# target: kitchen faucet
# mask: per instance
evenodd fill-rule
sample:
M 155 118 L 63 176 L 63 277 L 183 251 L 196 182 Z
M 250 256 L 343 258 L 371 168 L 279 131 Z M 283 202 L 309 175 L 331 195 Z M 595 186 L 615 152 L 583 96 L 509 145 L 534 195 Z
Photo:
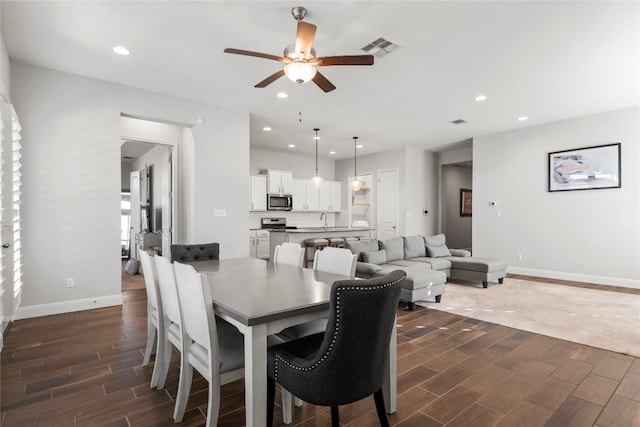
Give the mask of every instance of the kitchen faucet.
M 322 220 L 324 216 L 324 230 L 327 231 L 328 227 L 327 222 L 327 218 L 326 213 L 322 212 L 320 218 L 320 220 Z

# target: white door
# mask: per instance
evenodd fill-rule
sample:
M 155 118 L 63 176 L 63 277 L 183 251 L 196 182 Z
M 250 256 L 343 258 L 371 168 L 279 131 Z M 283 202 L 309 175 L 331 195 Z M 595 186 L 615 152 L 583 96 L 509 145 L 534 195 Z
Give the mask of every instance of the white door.
M 130 258 L 137 258 L 137 253 L 136 236 L 140 231 L 140 220 L 141 192 L 140 194 L 141 184 L 140 178 L 141 172 L 139 171 L 134 171 L 130 173 L 131 209 L 130 212 L 131 217 L 130 222 L 130 234 L 129 238 Z
M 386 240 L 398 236 L 397 221 L 398 223 L 398 169 L 378 171 L 378 187 L 377 191 L 378 199 L 378 216 L 377 227 L 379 240 Z
M 172 225 L 173 219 L 172 210 L 173 180 L 172 153 L 173 147 L 168 146 L 162 158 L 162 199 L 161 203 L 162 213 L 162 254 L 165 256 L 169 256 L 170 252 L 170 246 L 172 243 Z

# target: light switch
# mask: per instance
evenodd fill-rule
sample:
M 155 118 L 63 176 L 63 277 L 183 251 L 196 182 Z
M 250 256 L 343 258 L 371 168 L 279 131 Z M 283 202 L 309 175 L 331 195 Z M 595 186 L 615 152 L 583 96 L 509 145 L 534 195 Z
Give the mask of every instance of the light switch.
M 214 210 L 214 217 L 226 217 L 226 210 L 221 209 L 218 209 Z

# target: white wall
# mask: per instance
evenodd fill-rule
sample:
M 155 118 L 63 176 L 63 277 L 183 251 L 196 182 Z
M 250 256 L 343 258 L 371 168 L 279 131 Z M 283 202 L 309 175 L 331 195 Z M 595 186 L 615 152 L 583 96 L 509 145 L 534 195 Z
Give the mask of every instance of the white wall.
M 368 155 L 358 155 L 358 174 L 372 174 L 372 206 L 374 207 L 373 226 L 376 226 L 378 209 L 377 188 L 378 172 L 391 169 L 398 169 L 398 180 L 399 188 L 398 201 L 399 205 L 398 236 L 419 234 L 428 235 L 435 234 L 437 218 L 436 214 L 437 194 L 437 155 L 420 149 L 409 147 L 402 148 Z M 350 181 L 349 177 L 353 174 L 353 158 L 336 162 L 336 180 L 343 180 L 343 189 Z M 423 216 L 423 209 L 429 209 L 429 216 Z M 342 203 L 351 203 L 346 198 Z M 410 181 L 411 185 L 407 185 Z
M 249 162 L 249 113 L 171 97 L 110 83 L 12 62 L 12 97 L 23 126 L 23 198 L 23 239 L 24 285 L 23 306 L 17 316 L 27 317 L 117 303 L 121 300 L 120 287 L 120 147 L 121 143 L 120 114 L 125 114 L 193 125 L 193 140 L 184 142 L 179 151 L 179 183 L 193 183 L 181 205 L 183 227 L 187 230 L 186 241 L 220 241 L 222 257 L 248 256 L 248 242 L 237 236 L 246 236 Z M 75 277 L 75 288 L 65 289 L 66 277 Z M 227 217 L 213 217 L 213 209 L 226 209 Z M 194 125 L 196 118 L 203 118 L 204 124 Z
M 9 65 L 10 63 L 7 49 L 3 38 L 0 33 L 0 95 L 4 95 L 7 101 L 11 101 L 10 90 L 10 70 Z
M 310 179 L 314 176 L 315 170 L 315 156 L 310 156 L 256 149 L 250 149 L 250 175 L 257 175 L 263 170 L 270 169 L 291 171 L 295 179 Z M 335 174 L 335 161 L 323 158 L 319 158 L 318 163 L 319 175 L 326 180 L 334 180 Z
M 509 272 L 640 288 L 640 174 L 640 152 L 639 147 L 640 109 L 636 107 L 475 138 L 473 150 L 473 186 L 474 190 L 473 241 L 474 255 L 503 258 L 509 262 Z M 615 143 L 622 143 L 622 188 L 549 193 L 547 189 L 548 153 L 561 150 Z M 517 260 L 516 253 L 522 253 L 522 261 Z M 496 201 L 499 205 L 491 207 L 489 201 Z

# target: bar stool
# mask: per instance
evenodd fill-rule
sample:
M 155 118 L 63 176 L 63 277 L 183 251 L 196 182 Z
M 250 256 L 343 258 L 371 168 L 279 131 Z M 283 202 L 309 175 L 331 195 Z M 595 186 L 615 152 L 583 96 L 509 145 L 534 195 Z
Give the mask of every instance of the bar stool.
M 333 237 L 328 239 L 329 243 L 329 246 L 334 247 L 344 247 L 345 239 L 341 237 Z
M 315 238 L 311 239 L 307 239 L 303 241 L 305 251 L 304 254 L 305 258 L 304 263 L 304 267 L 308 267 L 309 263 L 313 263 L 314 256 L 315 252 L 329 246 L 329 240 L 325 238 Z M 309 259 L 308 252 L 308 248 L 312 249 L 311 253 L 311 257 Z

